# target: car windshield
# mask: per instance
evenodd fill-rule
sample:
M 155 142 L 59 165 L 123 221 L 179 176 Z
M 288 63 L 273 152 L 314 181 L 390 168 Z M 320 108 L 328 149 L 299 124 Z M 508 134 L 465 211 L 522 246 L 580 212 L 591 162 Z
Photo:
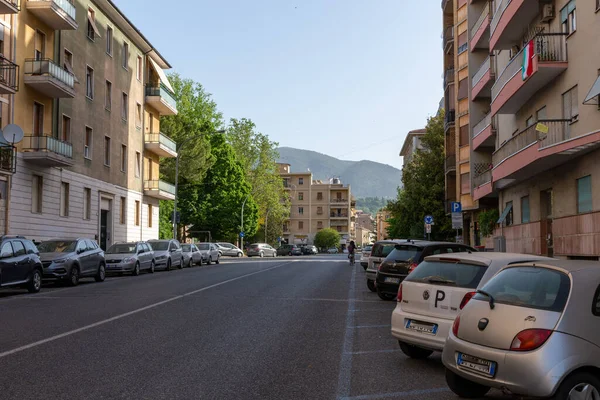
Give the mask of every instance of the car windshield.
M 487 268 L 484 266 L 455 262 L 429 261 L 424 261 L 404 280 L 407 282 L 414 282 L 446 285 L 472 289 L 476 289 Z
M 210 248 L 209 244 L 207 243 L 200 243 L 202 244 L 198 244 L 197 246 L 199 249 L 200 250 L 209 250 Z
M 191 252 L 191 245 L 189 244 L 182 244 L 181 247 L 183 252 Z
M 153 250 L 160 251 L 164 251 L 168 249 L 169 247 L 169 242 L 167 241 L 158 241 L 154 242 L 150 242 L 150 244 Z
M 371 251 L 373 246 L 369 245 L 367 247 L 366 245 L 363 249 L 363 251 L 369 252 Z
M 76 247 L 77 241 L 49 241 L 43 242 L 37 246 L 40 253 L 67 253 L 74 252 Z
M 416 246 L 410 245 L 395 245 L 390 253 L 386 257 L 386 261 L 399 262 L 410 262 L 418 260 L 422 252 L 422 248 Z
M 570 279 L 566 274 L 552 269 L 533 267 L 511 267 L 500 272 L 483 286 L 482 290 L 491 295 L 495 302 L 529 308 L 560 312 L 564 309 L 570 290 Z M 489 301 L 488 297 L 478 293 L 473 298 L 478 300 Z
M 124 254 L 133 253 L 135 252 L 136 244 L 134 243 L 126 243 L 124 244 L 116 244 L 112 246 L 108 249 L 106 253 L 109 254 Z
M 371 255 L 374 257 L 387 257 L 391 252 L 394 249 L 395 243 L 379 243 L 374 246 Z

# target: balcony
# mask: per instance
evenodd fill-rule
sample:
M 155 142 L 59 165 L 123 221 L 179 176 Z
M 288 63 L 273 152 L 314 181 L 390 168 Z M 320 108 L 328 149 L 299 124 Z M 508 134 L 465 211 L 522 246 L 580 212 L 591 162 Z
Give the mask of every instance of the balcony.
M 484 98 L 490 99 L 491 95 L 491 89 L 495 80 L 495 73 L 494 58 L 489 55 L 476 72 L 472 79 L 471 99 L 474 100 Z
M 529 30 L 530 24 L 538 14 L 540 9 L 540 2 L 537 0 L 502 0 L 497 2 L 497 6 L 492 18 L 490 29 L 490 50 L 510 49 L 514 45 L 521 42 L 523 33 Z
M 337 212 L 331 212 L 330 214 L 330 218 L 335 218 L 337 219 L 342 218 L 346 219 L 348 218 L 348 214 L 347 213 Z
M 330 201 L 331 204 L 346 204 L 348 203 L 348 199 L 338 198 L 331 198 Z
M 449 128 L 454 126 L 455 124 L 455 111 L 456 110 L 452 109 L 448 111 L 447 111 L 444 118 L 445 120 L 444 127 L 445 131 L 448 131 Z
M 489 169 L 474 177 L 473 180 L 473 199 L 478 200 L 485 197 L 488 197 L 494 194 L 493 190 L 492 177 L 492 171 L 493 170 Z
M 481 147 L 494 147 L 496 131 L 494 125 L 493 120 L 490 112 L 479 122 L 473 127 L 473 135 L 472 139 L 473 149 L 476 150 Z
M 452 49 L 454 42 L 454 28 L 453 26 L 449 26 L 444 30 L 443 37 L 443 48 L 445 53 L 449 53 Z
M 144 181 L 144 195 L 155 198 L 163 200 L 174 200 L 176 191 L 175 186 L 169 183 L 159 180 L 151 180 L 147 181 Z
M 449 154 L 445 159 L 445 173 L 447 174 L 451 172 L 456 171 L 456 154 Z
M 23 155 L 24 161 L 44 167 L 69 167 L 74 165 L 72 144 L 50 136 L 45 136 L 29 135 L 24 137 L 22 143 Z
M 480 15 L 478 19 L 472 28 L 470 34 L 470 51 L 472 52 L 478 49 L 489 49 L 489 45 L 490 29 L 491 21 L 490 4 L 488 1 L 484 6 Z
M 15 14 L 19 12 L 20 10 L 20 0 L 0 0 L 0 14 Z
M 145 135 L 145 140 L 144 145 L 146 150 L 150 151 L 162 157 L 168 158 L 172 158 L 177 157 L 177 147 L 175 142 L 167 136 L 162 133 L 152 133 Z
M 498 114 L 514 114 L 537 92 L 552 81 L 559 75 L 567 69 L 568 65 L 566 46 L 566 35 L 561 33 L 555 34 L 539 34 L 533 40 L 533 53 L 530 60 L 532 67 L 530 76 L 525 77 L 522 70 L 523 58 L 523 50 L 516 55 L 498 76 L 491 90 L 492 103 L 491 104 L 492 116 Z
M 455 71 L 453 67 L 448 69 L 447 69 L 444 74 L 444 89 L 446 89 L 448 85 L 454 82 L 455 80 Z
M 59 66 L 49 59 L 36 60 L 30 59 L 26 59 L 24 69 L 24 83 L 51 98 L 75 98 L 74 79 L 74 75 Z
M 18 83 L 19 71 L 19 67 L 4 57 L 0 56 L 0 94 L 15 94 L 18 90 L 19 85 Z
M 16 170 L 16 159 L 15 155 L 17 150 L 12 145 L 4 144 L 0 144 L 0 171 L 7 173 L 13 174 Z
M 77 30 L 78 26 L 76 19 L 76 9 L 73 3 L 69 0 L 27 0 L 26 4 L 27 10 L 36 16 L 47 25 L 54 30 Z
M 152 85 L 150 84 L 146 85 L 145 92 L 146 102 L 158 111 L 159 111 L 161 115 L 177 115 L 177 103 L 174 95 L 164 84 L 160 83 L 159 85 Z

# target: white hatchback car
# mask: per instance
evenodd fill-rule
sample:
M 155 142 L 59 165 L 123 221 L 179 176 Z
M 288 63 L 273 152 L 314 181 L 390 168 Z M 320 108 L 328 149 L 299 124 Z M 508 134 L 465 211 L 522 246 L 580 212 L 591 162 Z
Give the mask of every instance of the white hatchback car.
M 399 288 L 396 307 L 392 314 L 391 327 L 392 335 L 398 339 L 400 347 L 404 354 L 412 358 L 426 358 L 435 351 L 442 351 L 454 320 L 460 311 L 475 294 L 477 290 L 493 277 L 499 270 L 508 265 L 530 261 L 549 260 L 549 258 L 532 255 L 508 253 L 482 252 L 480 253 L 452 253 L 426 257 L 424 261 L 408 275 Z

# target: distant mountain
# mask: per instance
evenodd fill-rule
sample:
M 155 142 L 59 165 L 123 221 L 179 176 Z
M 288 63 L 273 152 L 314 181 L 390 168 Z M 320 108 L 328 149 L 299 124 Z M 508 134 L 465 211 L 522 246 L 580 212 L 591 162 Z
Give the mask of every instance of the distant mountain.
M 341 160 L 318 152 L 287 147 L 280 147 L 279 151 L 280 155 L 279 162 L 291 164 L 292 172 L 312 171 L 313 179 L 326 180 L 337 176 L 345 184 L 350 184 L 352 193 L 356 197 L 380 197 L 395 198 L 397 194 L 397 187 L 402 185 L 401 180 L 402 172 L 398 169 L 388 165 L 371 161 L 351 161 Z

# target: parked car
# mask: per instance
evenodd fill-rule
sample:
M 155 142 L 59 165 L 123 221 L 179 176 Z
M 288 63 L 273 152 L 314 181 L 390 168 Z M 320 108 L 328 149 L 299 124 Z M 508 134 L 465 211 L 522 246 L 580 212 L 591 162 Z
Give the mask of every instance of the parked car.
M 337 254 L 338 252 L 338 248 L 334 247 L 333 248 L 329 248 L 327 251 L 327 253 L 332 254 Z
M 371 292 L 376 292 L 375 282 L 379 265 L 389 254 L 393 250 L 395 245 L 399 243 L 405 243 L 407 240 L 382 240 L 376 242 L 371 249 L 371 253 L 367 261 L 366 278 L 367 286 Z
M 277 257 L 277 250 L 271 246 L 265 243 L 254 243 L 249 246 L 247 253 L 248 257 L 256 256 L 263 257 Z
M 65 281 L 74 286 L 78 284 L 81 278 L 90 277 L 94 277 L 97 282 L 101 282 L 105 280 L 106 268 L 104 252 L 94 240 L 82 238 L 75 239 L 55 239 L 44 241 L 37 246 L 43 266 L 43 280 Z
M 222 256 L 241 257 L 243 257 L 243 252 L 241 249 L 234 245 L 230 243 L 218 242 L 220 243 L 216 243 L 220 251 Z
M 202 256 L 202 262 L 206 263 L 206 264 L 210 265 L 214 262 L 219 265 L 220 261 L 220 256 L 219 251 L 216 245 L 212 243 L 203 242 L 196 245 L 198 248 Z
M 467 304 L 454 322 L 442 355 L 448 385 L 452 391 L 462 397 L 483 397 L 490 388 L 497 388 L 520 397 L 535 397 L 567 400 L 599 398 L 600 388 L 600 306 L 600 269 L 597 261 L 548 260 L 507 266 L 482 287 Z
M 107 272 L 130 272 L 135 276 L 139 275 L 141 270 L 146 270 L 151 273 L 154 273 L 155 266 L 154 253 L 151 247 L 148 243 L 141 241 L 136 242 L 118 243 L 112 245 L 105 253 L 106 265 Z
M 290 244 L 282 244 L 277 250 L 277 255 L 281 256 L 285 256 L 302 255 L 302 251 L 298 245 Z
M 367 245 L 362 248 L 361 255 L 360 265 L 366 270 L 368 266 L 368 261 L 371 254 L 371 251 L 373 247 L 373 245 Z
M 182 253 L 184 257 L 184 266 L 189 267 L 196 265 L 202 265 L 202 254 L 198 248 L 195 244 L 181 244 Z
M 521 254 L 484 252 L 478 253 L 459 252 L 428 257 L 403 280 L 397 293 L 397 305 L 392 314 L 391 325 L 392 335 L 397 339 L 404 354 L 412 358 L 426 358 L 434 351 L 442 351 L 455 317 L 473 296 L 477 290 L 490 280 L 501 268 L 518 262 L 552 260 L 545 257 Z
M 318 250 L 317 250 L 316 246 L 312 245 L 301 246 L 301 251 L 303 255 L 311 255 L 318 254 Z
M 169 239 L 167 240 L 152 240 L 148 241 L 154 252 L 155 268 L 163 268 L 168 271 L 173 267 L 183 268 L 184 262 L 184 256 L 183 256 L 180 244 L 176 239 Z
M 22 236 L 0 236 L 0 287 L 24 286 L 31 293 L 40 292 L 43 274 L 43 267 L 40 259 L 38 250 L 31 240 L 29 240 Z

